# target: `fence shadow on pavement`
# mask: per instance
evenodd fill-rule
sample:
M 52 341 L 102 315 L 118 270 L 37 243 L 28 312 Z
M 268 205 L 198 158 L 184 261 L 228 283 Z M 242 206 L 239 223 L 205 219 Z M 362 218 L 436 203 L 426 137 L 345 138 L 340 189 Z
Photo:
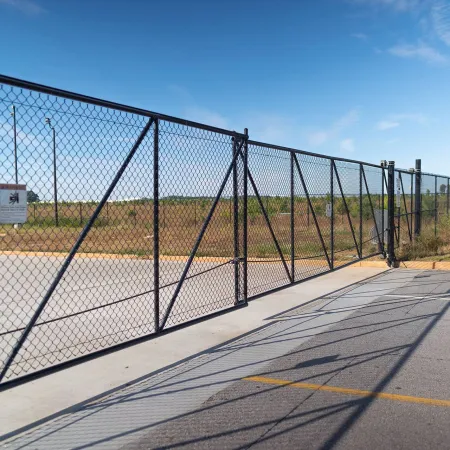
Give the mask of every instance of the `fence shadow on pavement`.
M 370 390 L 378 392 L 386 388 L 447 312 L 449 304 L 440 301 L 438 308 L 430 312 L 426 311 L 427 302 L 432 308 L 437 300 L 425 298 L 421 300 L 400 300 L 394 304 L 373 304 L 340 318 L 338 312 L 336 321 L 327 313 L 327 324 L 315 323 L 316 317 L 283 318 L 291 309 L 270 318 L 271 322 L 244 335 L 129 383 L 41 421 L 2 437 L 11 448 L 88 448 L 98 445 L 129 446 L 133 440 L 149 442 L 152 446 L 173 448 L 192 444 L 219 445 L 222 439 L 231 439 L 243 434 L 258 435 L 247 443 L 267 441 L 338 414 L 347 414 L 338 428 L 325 431 L 326 437 L 321 448 L 331 448 L 337 444 L 374 401 L 372 397 L 354 398 L 307 410 L 290 411 L 290 420 L 298 422 L 279 431 L 267 432 L 279 423 L 280 417 L 266 419 L 263 414 L 250 414 L 249 408 L 263 405 L 267 396 L 282 395 L 288 388 L 281 386 L 264 385 L 255 390 L 252 383 L 241 379 L 256 372 L 259 376 L 287 378 L 295 382 L 307 382 L 319 379 L 321 384 L 340 374 L 344 368 L 357 370 L 375 361 L 381 361 L 386 357 L 393 358 L 388 371 L 370 385 Z M 383 276 L 370 282 L 395 289 L 402 278 L 401 274 L 395 278 Z M 438 284 L 448 282 L 447 277 L 436 274 L 433 280 L 423 279 L 422 287 L 433 292 Z M 406 326 L 411 332 L 387 343 L 382 336 Z M 314 301 L 339 299 L 339 291 L 313 300 L 310 306 L 314 307 Z M 240 412 L 234 423 L 228 420 L 227 412 L 230 408 Z M 404 313 L 419 305 L 426 310 L 416 315 Z M 201 407 L 188 405 L 198 394 L 202 398 Z M 359 348 L 360 343 L 367 344 L 358 352 L 345 354 L 346 348 Z M 197 426 L 199 421 L 216 425 L 205 432 L 205 427 Z M 362 295 L 374 290 L 364 290 L 364 283 L 356 283 Z M 345 295 L 352 295 L 347 287 Z M 163 441 L 171 434 L 171 441 Z M 211 420 L 204 422 L 206 415 Z

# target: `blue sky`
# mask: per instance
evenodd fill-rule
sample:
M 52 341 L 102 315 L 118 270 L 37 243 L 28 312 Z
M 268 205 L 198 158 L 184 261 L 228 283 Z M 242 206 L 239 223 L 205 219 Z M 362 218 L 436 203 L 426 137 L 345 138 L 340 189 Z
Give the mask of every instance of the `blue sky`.
M 377 163 L 382 159 L 395 159 L 398 167 L 409 168 L 421 156 L 424 171 L 449 174 L 450 167 L 450 0 L 392 0 L 204 1 L 158 1 L 0 0 L 0 73 L 240 131 L 248 126 L 251 138 L 321 153 L 358 159 Z

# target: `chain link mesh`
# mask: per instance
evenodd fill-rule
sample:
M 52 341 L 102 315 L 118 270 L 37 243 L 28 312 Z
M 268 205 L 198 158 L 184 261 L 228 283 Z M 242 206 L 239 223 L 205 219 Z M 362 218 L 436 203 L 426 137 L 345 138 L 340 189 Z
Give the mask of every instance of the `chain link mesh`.
M 10 200 L 0 214 L 0 362 L 5 382 L 175 327 L 241 304 L 251 298 L 385 251 L 387 204 L 387 187 L 383 167 L 354 161 L 328 157 L 251 141 L 242 134 L 25 83 L 4 82 L 0 87 L 0 192 Z M 422 227 L 437 230 L 449 211 L 448 178 L 425 174 L 422 178 Z M 414 199 L 414 174 L 399 171 L 400 201 L 397 213 L 397 245 L 413 237 Z M 4 220 L 9 211 L 25 195 L 26 221 Z

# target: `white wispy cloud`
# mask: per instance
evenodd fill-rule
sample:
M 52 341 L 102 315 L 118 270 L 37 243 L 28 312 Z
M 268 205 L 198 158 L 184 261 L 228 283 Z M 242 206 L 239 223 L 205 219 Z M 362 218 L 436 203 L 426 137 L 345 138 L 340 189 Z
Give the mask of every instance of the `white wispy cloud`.
M 311 146 L 317 147 L 323 144 L 329 140 L 338 136 L 341 132 L 349 127 L 355 123 L 359 120 L 360 114 L 358 109 L 352 109 L 344 115 L 334 122 L 327 128 L 317 131 L 309 135 L 308 141 Z
M 35 15 L 43 12 L 45 10 L 39 4 L 33 1 L 29 0 L 0 0 L 0 5 L 5 5 L 16 9 L 26 14 Z
M 299 129 L 298 122 L 294 117 L 276 113 L 267 114 L 256 111 L 251 111 L 246 113 L 241 117 L 239 122 L 243 125 L 248 126 L 251 137 L 256 140 L 269 143 L 276 143 L 280 145 L 297 147 L 300 143 L 300 137 L 301 133 Z
M 437 50 L 431 47 L 420 41 L 418 44 L 399 44 L 392 47 L 388 49 L 388 52 L 393 55 L 398 57 L 410 59 L 416 59 L 424 61 L 430 64 L 440 65 L 444 65 L 448 63 L 448 58 Z
M 381 121 L 376 124 L 376 129 L 382 131 L 398 127 L 400 124 L 401 123 L 397 122 L 386 120 L 382 120 L 384 121 Z
M 191 93 L 184 86 L 176 85 L 169 85 L 168 90 L 176 96 L 178 102 L 182 104 L 182 116 L 189 120 L 202 123 L 221 128 L 230 128 L 230 124 L 228 119 L 218 112 L 198 105 Z
M 420 5 L 420 0 L 349 0 L 352 4 L 366 5 L 374 7 L 389 7 L 397 11 L 407 11 L 415 9 L 416 7 Z
M 450 46 L 450 3 L 446 0 L 434 0 L 431 10 L 431 22 L 434 30 L 437 35 L 446 45 Z
M 400 114 L 392 114 L 380 121 L 375 125 L 375 128 L 380 131 L 384 131 L 395 128 L 399 127 L 403 122 L 410 122 L 416 124 L 422 125 L 426 125 L 429 121 L 428 117 L 422 114 L 414 113 L 404 113 Z
M 217 112 L 202 107 L 196 106 L 190 106 L 185 109 L 184 115 L 190 120 L 210 125 L 212 126 L 226 129 L 229 128 L 229 121 L 223 116 Z
M 354 152 L 355 150 L 354 140 L 350 138 L 346 138 L 340 142 L 340 147 L 341 151 L 348 152 Z
M 426 115 L 418 113 L 404 113 L 402 114 L 393 114 L 389 116 L 392 120 L 397 121 L 409 121 L 418 124 L 422 125 L 426 125 L 429 121 L 429 119 Z
M 362 33 L 355 33 L 351 34 L 351 38 L 352 37 L 359 40 L 365 41 L 369 38 L 368 37 L 366 34 Z

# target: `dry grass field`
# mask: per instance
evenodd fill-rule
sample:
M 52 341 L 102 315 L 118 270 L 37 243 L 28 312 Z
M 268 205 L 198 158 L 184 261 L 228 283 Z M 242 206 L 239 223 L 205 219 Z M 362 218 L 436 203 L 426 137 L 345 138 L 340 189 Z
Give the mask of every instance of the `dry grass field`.
M 87 203 L 62 203 L 58 205 L 59 227 L 55 226 L 53 204 L 29 204 L 28 222 L 18 229 L 10 225 L 0 226 L 0 251 L 31 252 L 68 252 L 95 209 L 96 205 Z M 153 258 L 153 201 L 146 201 L 109 203 L 105 206 L 82 246 L 79 252 L 127 255 L 144 258 Z M 161 200 L 160 205 L 160 255 L 184 256 L 189 255 L 212 204 L 211 198 L 190 200 Z M 223 199 L 219 203 L 196 256 L 233 257 L 233 205 L 231 199 Z M 323 250 L 312 215 L 304 198 L 295 200 L 295 254 L 296 258 L 323 257 Z M 248 209 L 248 258 L 280 258 L 256 198 L 249 198 Z M 263 201 L 282 252 L 290 258 L 290 218 L 288 198 L 264 197 Z M 347 217 L 341 207 L 335 216 L 334 236 L 336 259 L 350 259 L 357 253 Z M 325 215 L 327 198 L 313 198 L 312 202 L 326 248 L 330 251 L 331 230 L 329 217 Z M 362 237 L 364 254 L 373 253 L 377 247 L 370 242 L 370 230 L 373 226 L 373 221 L 365 212 Z M 356 238 L 359 243 L 359 214 L 353 206 L 352 218 Z M 242 215 L 239 221 L 239 232 L 242 233 Z

